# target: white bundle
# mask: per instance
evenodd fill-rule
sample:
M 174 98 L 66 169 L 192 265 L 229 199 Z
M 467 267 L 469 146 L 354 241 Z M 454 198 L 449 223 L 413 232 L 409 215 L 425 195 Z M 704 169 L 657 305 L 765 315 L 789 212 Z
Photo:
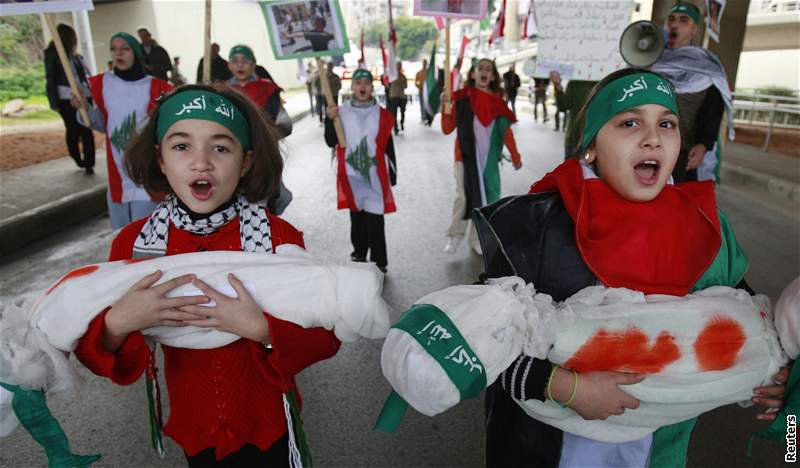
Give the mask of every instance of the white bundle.
M 547 357 L 552 362 L 582 371 L 607 370 L 636 372 L 643 370 L 649 375 L 640 383 L 622 388 L 641 402 L 639 408 L 602 420 L 585 420 L 569 408 L 563 408 L 551 401 L 526 400 L 517 402 L 530 416 L 568 432 L 604 442 L 622 442 L 639 439 L 662 426 L 684 421 L 723 405 L 749 400 L 753 388 L 768 382 L 787 360 L 779 345 L 769 312 L 769 300 L 764 296 L 750 297 L 747 292 L 726 287 L 713 287 L 682 297 L 658 295 L 647 296 L 635 291 L 594 286 L 580 291 L 566 300 L 563 306 L 575 313 L 575 323 L 560 331 Z M 633 346 L 636 336 L 645 338 Z
M 321 327 L 331 330 L 344 342 L 351 342 L 360 337 L 383 338 L 388 330 L 390 310 L 382 298 L 382 275 L 373 265 L 352 263 L 342 264 L 325 263 L 294 245 L 279 246 L 275 256 L 240 252 L 204 252 L 160 257 L 140 262 L 118 261 L 84 267 L 65 276 L 45 293 L 34 306 L 31 317 L 31 325 L 45 334 L 49 343 L 65 352 L 73 350 L 93 319 L 103 310 L 121 298 L 134 284 L 153 271 L 160 270 L 165 272 L 159 284 L 185 274 L 193 274 L 220 292 L 235 297 L 235 292 L 229 284 L 227 276 L 231 272 L 239 278 L 262 309 L 277 318 L 292 322 L 304 328 Z M 176 347 L 205 349 L 223 346 L 240 338 L 235 335 L 206 328 L 187 327 L 155 327 L 143 330 L 143 334 L 159 342 Z M 203 294 L 196 288 L 188 283 L 168 293 L 170 297 Z
M 788 355 L 790 359 L 797 359 L 800 354 L 800 276 L 788 285 L 781 295 L 776 303 L 774 313 L 774 320 L 776 329 L 782 346 Z
M 529 309 L 542 308 L 553 311 L 551 297 L 546 295 L 536 295 L 532 287 L 516 276 L 492 280 L 491 285 L 456 286 L 432 293 L 419 299 L 415 304 L 430 304 L 443 311 L 456 327 L 480 361 L 480 366 L 472 365 L 467 369 L 483 373 L 488 385 L 520 355 L 527 341 L 525 312 Z M 385 341 L 381 355 L 381 364 L 384 375 L 398 394 L 418 411 L 429 416 L 436 415 L 461 402 L 460 392 L 442 367 L 416 339 L 403 329 L 391 328 Z M 446 340 L 453 331 L 440 326 L 435 329 L 419 330 L 428 338 Z

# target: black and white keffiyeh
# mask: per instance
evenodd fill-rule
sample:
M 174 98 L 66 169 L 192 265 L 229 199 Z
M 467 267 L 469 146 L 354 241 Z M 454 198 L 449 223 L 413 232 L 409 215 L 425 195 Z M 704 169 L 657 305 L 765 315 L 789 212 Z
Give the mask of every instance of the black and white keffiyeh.
M 264 205 L 247 201 L 241 194 L 226 208 L 202 219 L 192 219 L 188 211 L 180 205 L 174 195 L 170 195 L 159 204 L 149 218 L 138 235 L 133 248 L 133 259 L 158 257 L 166 255 L 169 228 L 170 222 L 178 228 L 199 235 L 204 235 L 212 233 L 238 216 L 240 221 L 240 234 L 242 251 L 249 252 L 272 253 L 271 228 Z

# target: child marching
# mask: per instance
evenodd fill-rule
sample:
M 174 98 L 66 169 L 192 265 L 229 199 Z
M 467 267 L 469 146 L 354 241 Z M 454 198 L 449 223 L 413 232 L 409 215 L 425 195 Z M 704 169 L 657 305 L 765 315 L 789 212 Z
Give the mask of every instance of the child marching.
M 135 220 L 149 215 L 155 206 L 153 197 L 161 196 L 154 192 L 149 192 L 130 178 L 123 169 L 126 148 L 133 135 L 146 123 L 158 97 L 171 89 L 171 85 L 160 79 L 147 75 L 142 63 L 143 51 L 141 44 L 130 34 L 119 32 L 112 36 L 110 43 L 113 69 L 90 78 L 90 88 L 95 106 L 89 109 L 90 123 L 80 122 L 106 134 L 106 150 L 108 177 L 107 204 L 112 227 L 116 230 Z M 81 106 L 82 97 L 72 96 L 72 105 L 76 108 Z
M 244 286 L 232 273 L 228 278 L 236 297 L 229 297 L 188 274 L 156 285 L 163 273 L 157 271 L 140 279 L 123 297 L 92 321 L 75 352 L 79 359 L 95 373 L 123 386 L 135 382 L 145 371 L 150 379 L 156 374 L 154 356 L 140 330 L 157 325 L 177 327 L 194 326 L 228 332 L 241 338 L 227 345 L 210 349 L 187 349 L 163 345 L 164 365 L 171 412 L 164 430 L 184 450 L 189 466 L 288 466 L 302 444 L 291 429 L 290 406 L 294 410 L 297 391 L 294 376 L 309 365 L 334 355 L 341 344 L 332 333 L 321 328 L 305 328 L 276 318 L 261 309 Z M 300 231 L 268 211 L 262 202 L 278 189 L 283 164 L 276 140 L 262 112 L 240 93 L 199 85 L 182 87 L 158 102 L 151 120 L 132 143 L 126 155 L 125 167 L 132 180 L 146 190 L 168 194 L 151 216 L 127 225 L 112 243 L 110 260 L 153 258 L 191 252 L 223 250 L 273 254 L 278 244 L 304 245 Z M 168 298 L 171 289 L 191 282 L 203 295 Z
M 397 210 L 391 188 L 396 182 L 396 160 L 391 132 L 394 125 L 394 119 L 389 112 L 379 106 L 373 95 L 373 76 L 367 69 L 357 69 L 352 76 L 352 99 L 339 107 L 329 108 L 325 124 L 325 138 L 328 145 L 335 148 L 338 167 L 337 181 L 338 209 L 350 209 L 351 227 L 351 241 L 354 249 L 351 255 L 352 260 L 362 262 L 371 260 L 385 273 L 388 265 L 384 226 L 384 215 Z M 346 147 L 339 146 L 333 120 L 338 118 L 344 129 Z

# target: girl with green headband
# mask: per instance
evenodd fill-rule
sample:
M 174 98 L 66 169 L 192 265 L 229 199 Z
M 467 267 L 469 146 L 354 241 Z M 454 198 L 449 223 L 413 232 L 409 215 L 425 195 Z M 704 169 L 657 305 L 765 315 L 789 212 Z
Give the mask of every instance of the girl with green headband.
M 116 230 L 135 220 L 149 215 L 155 207 L 156 193 L 148 192 L 128 177 L 123 168 L 126 150 L 129 141 L 138 129 L 146 124 L 156 99 L 162 94 L 172 89 L 170 84 L 157 78 L 147 75 L 141 61 L 142 55 L 141 45 L 132 35 L 121 32 L 112 36 L 110 43 L 113 70 L 91 77 L 89 81 L 94 106 L 89 108 L 90 123 L 83 122 L 78 118 L 81 124 L 106 134 L 106 152 L 108 176 L 107 204 L 112 229 Z M 72 96 L 72 105 L 77 109 L 84 97 Z
M 672 185 L 671 174 L 680 150 L 679 117 L 673 89 L 666 79 L 647 70 L 627 69 L 612 73 L 596 85 L 582 111 L 581 159 L 569 159 L 532 186 L 528 195 L 505 198 L 479 209 L 473 216 L 481 239 L 487 278 L 517 275 L 560 302 L 588 286 L 622 287 L 653 294 L 680 296 L 716 285 L 749 289 L 743 279 L 748 263 L 724 215 L 717 210 L 713 184 L 704 181 Z M 586 420 L 604 419 L 640 405 L 624 388 L 648 378 L 646 369 L 635 368 L 579 373 L 523 355 L 486 390 L 487 466 L 683 466 L 694 420 L 662 428 L 640 440 L 621 443 L 603 443 L 563 431 L 528 416 L 516 401 L 549 400 L 569 407 Z M 756 388 L 754 402 L 774 408 L 782 407 L 783 384 Z M 776 375 L 776 382 L 787 382 L 787 369 Z
M 304 438 L 289 429 L 300 431 L 294 375 L 312 364 L 335 354 L 341 344 L 332 333 L 320 328 L 306 329 L 275 318 L 260 308 L 237 277 L 230 275 L 228 297 L 188 274 L 157 285 L 163 274 L 159 270 L 145 277 L 92 323 L 75 351 L 78 358 L 93 372 L 123 386 L 133 383 L 145 372 L 150 390 L 157 385 L 154 355 L 139 330 L 158 325 L 191 326 L 220 330 L 242 338 L 224 347 L 196 350 L 163 346 L 164 366 L 171 411 L 164 431 L 184 450 L 189 466 L 290 466 L 290 454 L 305 457 Z M 111 245 L 110 261 L 129 260 L 203 251 L 228 250 L 272 254 L 280 244 L 304 245 L 301 232 L 266 209 L 266 200 L 278 189 L 283 163 L 275 135 L 262 113 L 248 98 L 237 92 L 198 85 L 182 87 L 159 100 L 146 127 L 134 138 L 126 155 L 125 168 L 131 179 L 150 192 L 167 194 L 150 216 L 124 226 Z M 161 413 L 151 405 L 151 430 L 154 446 L 161 449 Z M 168 294 L 176 288 L 190 283 L 204 295 L 169 298 Z M 287 420 L 284 403 L 291 405 L 293 415 Z

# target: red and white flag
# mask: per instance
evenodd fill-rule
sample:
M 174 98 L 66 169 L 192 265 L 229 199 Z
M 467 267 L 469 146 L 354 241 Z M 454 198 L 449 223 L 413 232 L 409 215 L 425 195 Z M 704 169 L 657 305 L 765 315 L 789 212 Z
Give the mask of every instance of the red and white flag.
M 356 68 L 366 68 L 364 49 L 364 33 L 362 30 L 360 37 L 360 58 L 358 62 L 358 67 Z
M 385 73 L 388 77 L 390 82 L 394 81 L 398 79 L 397 58 L 396 50 L 397 42 L 396 32 L 393 21 L 392 0 L 388 0 L 389 24 L 389 35 L 387 47 L 387 54 L 388 62 L 385 58 Z
M 523 39 L 534 37 L 538 36 L 538 25 L 535 12 L 534 4 L 534 0 L 530 0 L 528 9 L 523 26 L 523 31 L 521 37 Z
M 379 36 L 379 41 L 381 52 L 383 66 L 382 81 L 383 85 L 389 85 L 390 81 L 387 71 L 387 66 L 388 58 L 387 53 L 382 36 Z
M 494 25 L 493 27 L 491 36 L 489 40 L 489 44 L 493 43 L 500 38 L 504 37 L 505 17 L 506 13 L 506 0 L 503 0 L 501 7 Z
M 436 26 L 437 30 L 441 30 L 445 29 L 446 25 L 445 21 L 443 17 L 436 16 L 435 19 Z
M 465 35 L 462 35 L 462 39 L 457 61 L 456 60 L 456 64 L 451 72 L 451 91 L 457 91 L 461 86 L 461 77 L 460 70 L 463 63 L 463 59 L 466 48 L 469 42 L 469 38 Z

